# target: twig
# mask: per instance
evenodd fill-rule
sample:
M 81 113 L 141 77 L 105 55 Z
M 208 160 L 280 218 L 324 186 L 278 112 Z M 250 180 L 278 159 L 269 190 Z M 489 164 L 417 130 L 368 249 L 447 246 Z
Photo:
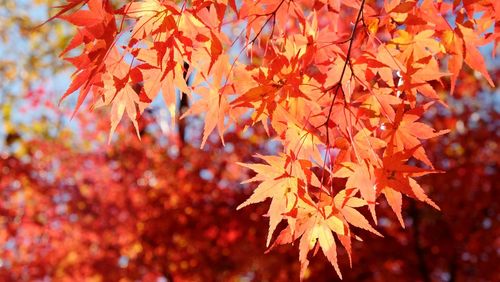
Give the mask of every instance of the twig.
M 326 162 L 326 158 L 328 157 L 329 153 L 330 146 L 329 127 L 329 121 L 331 117 L 332 112 L 339 90 L 343 92 L 342 86 L 342 82 L 347 66 L 350 62 L 350 58 L 353 44 L 356 34 L 357 26 L 361 19 L 361 14 L 362 16 L 365 0 L 362 0 L 360 6 L 354 25 L 351 31 L 351 35 L 346 42 L 349 42 L 348 49 L 346 55 L 346 59 L 344 63 L 339 81 L 334 85 L 325 90 L 326 93 L 335 89 L 334 95 L 330 105 L 328 113 L 327 118 L 323 126 L 326 126 L 326 145 L 327 145 L 324 158 L 324 162 L 322 171 L 321 184 L 323 180 Z

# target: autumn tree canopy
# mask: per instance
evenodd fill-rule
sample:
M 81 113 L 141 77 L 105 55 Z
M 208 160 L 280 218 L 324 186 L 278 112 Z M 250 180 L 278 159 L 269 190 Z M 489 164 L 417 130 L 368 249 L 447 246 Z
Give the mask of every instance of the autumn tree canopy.
M 430 122 L 447 109 L 449 100 L 463 87 L 464 68 L 470 77 L 494 87 L 497 75 L 489 75 L 480 47 L 491 43 L 495 54 L 500 35 L 499 2 L 494 0 L 468 1 L 384 1 L 356 0 L 174 1 L 147 0 L 137 1 L 69 0 L 58 6 L 50 20 L 61 19 L 76 27 L 73 36 L 61 55 L 76 68 L 71 82 L 61 100 L 76 96 L 74 115 L 85 107 L 90 109 L 109 108 L 109 143 L 119 143 L 130 136 L 114 135 L 123 116 L 130 121 L 138 138 L 144 140 L 143 146 L 156 146 L 143 123 L 149 109 L 162 99 L 170 121 L 163 127 L 179 131 L 169 142 L 177 145 L 187 143 L 206 149 L 197 162 L 206 165 L 205 176 L 219 179 L 223 173 L 232 178 L 225 186 L 245 178 L 244 183 L 255 183 L 253 193 L 236 208 L 244 212 L 251 205 L 271 200 L 263 214 L 270 220 L 265 243 L 269 250 L 283 248 L 278 246 L 292 243 L 298 247 L 301 278 L 309 276 L 310 260 L 320 249 L 341 279 L 342 275 L 337 254 L 346 252 L 348 264 L 356 269 L 354 243 L 369 232 L 381 236 L 378 225 L 381 212 L 386 217 L 387 206 L 393 213 L 392 217 L 404 228 L 407 224 L 404 218 L 403 195 L 413 198 L 410 214 L 418 221 L 413 201 L 423 202 L 435 209 L 447 206 L 446 198 L 434 199 L 427 195 L 422 179 L 447 170 L 424 147 L 441 150 L 432 140 L 450 132 L 453 122 Z M 164 164 L 167 175 L 178 175 L 178 181 L 197 181 L 183 173 L 182 165 L 163 157 L 150 165 Z M 230 160 L 214 158 L 213 162 L 204 161 L 218 141 L 233 153 Z M 231 222 L 232 209 L 227 217 L 232 228 L 219 234 L 229 241 L 244 237 L 237 228 L 241 221 Z M 181 199 L 213 193 L 206 188 L 195 192 L 188 189 Z M 123 246 L 133 259 L 140 253 L 132 241 Z M 167 205 L 172 199 L 157 197 L 150 205 Z M 221 162 L 230 163 L 231 171 L 221 170 Z M 98 168 L 105 171 L 110 164 L 100 162 Z M 168 272 L 168 267 L 159 263 L 158 269 Z M 166 250 L 151 250 L 160 257 Z M 106 141 L 92 145 L 105 148 Z M 219 198 L 209 200 L 216 205 Z
M 173 281 L 204 281 L 208 279 L 227 281 L 284 281 L 297 280 L 300 266 L 296 261 L 296 246 L 283 246 L 265 254 L 266 221 L 261 217 L 266 211 L 266 205 L 253 205 L 235 212 L 236 207 L 251 193 L 252 185 L 244 189 L 236 183 L 249 176 L 244 167 L 234 164 L 238 160 L 249 160 L 254 152 L 271 153 L 263 141 L 267 136 L 262 128 L 257 128 L 250 136 L 227 133 L 224 148 L 217 139 L 209 139 L 203 151 L 187 143 L 176 145 L 173 139 L 177 133 L 163 134 L 160 121 L 156 115 L 161 109 L 148 110 L 140 120 L 141 142 L 128 125 L 120 127 L 115 134 L 119 141 L 103 147 L 110 125 L 103 112 L 80 112 L 71 122 L 65 121 L 55 129 L 49 113 L 61 109 L 49 104 L 52 94 L 42 91 L 35 91 L 16 103 L 28 102 L 28 109 L 44 109 L 43 119 L 20 124 L 11 117 L 16 114 L 9 103 L 2 104 L 1 116 L 9 134 L 1 141 L 0 168 L 0 281 L 28 281 L 50 279 L 59 281 L 76 280 L 114 281 L 119 280 L 156 281 L 163 278 Z M 498 177 L 498 127 L 491 121 L 498 118 L 499 112 L 489 100 L 495 96 L 488 92 L 488 86 L 475 78 L 471 70 L 460 74 L 455 98 L 448 98 L 451 107 L 427 120 L 436 127 L 450 126 L 454 130 L 450 134 L 427 143 L 428 152 L 437 169 L 446 170 L 446 174 L 430 174 L 421 179 L 422 186 L 442 209 L 442 213 L 429 206 L 406 198 L 402 215 L 405 225 L 403 230 L 387 203 L 383 202 L 377 207 L 378 229 L 384 238 L 359 230 L 364 242 L 353 243 L 353 268 L 348 271 L 349 263 L 345 251 L 339 250 L 339 263 L 346 281 L 495 281 L 497 274 L 496 234 L 500 231 L 497 181 Z M 304 275 L 307 281 L 337 281 L 335 272 L 323 256 L 316 256 Z M 77 125 L 81 130 L 73 131 L 69 125 Z

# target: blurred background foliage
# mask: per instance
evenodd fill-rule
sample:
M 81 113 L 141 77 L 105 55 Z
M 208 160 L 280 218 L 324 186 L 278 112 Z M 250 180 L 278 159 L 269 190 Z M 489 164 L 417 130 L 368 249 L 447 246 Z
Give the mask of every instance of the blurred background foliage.
M 265 213 L 265 204 L 236 212 L 235 207 L 247 197 L 253 187 L 243 188 L 238 182 L 248 177 L 247 172 L 235 165 L 235 161 L 251 161 L 255 152 L 264 153 L 275 148 L 266 141 L 264 130 L 258 128 L 243 135 L 229 132 L 224 148 L 215 140 L 201 150 L 189 142 L 179 143 L 175 131 L 165 129 L 160 109 L 150 109 L 140 121 L 142 141 L 137 140 L 131 128 L 123 125 L 110 145 L 105 145 L 109 128 L 107 114 L 100 112 L 89 113 L 82 111 L 70 122 L 71 107 L 58 106 L 57 102 L 67 84 L 71 70 L 57 57 L 73 31 L 59 20 L 34 28 L 48 17 L 49 7 L 55 4 L 53 0 L 21 1 L 0 0 L 0 111 L 0 281 L 7 281 L 263 281 L 288 281 L 299 276 L 294 246 L 281 247 L 265 255 L 266 222 L 258 216 Z M 499 187 L 500 91 L 489 87 L 469 68 L 460 77 L 455 96 L 447 98 L 450 108 L 437 108 L 426 120 L 437 128 L 452 127 L 452 133 L 426 144 L 431 160 L 445 173 L 426 176 L 422 180 L 431 197 L 442 207 L 442 213 L 414 201 L 404 202 L 406 229 L 402 229 L 387 207 L 383 206 L 378 226 L 385 237 L 381 239 L 359 230 L 366 242 L 354 245 L 353 270 L 349 269 L 346 254 L 341 252 L 341 266 L 346 281 L 500 281 L 500 218 Z M 317 255 L 307 274 L 309 281 L 336 281 L 336 276 L 325 258 Z M 493 78 L 500 82 L 499 61 L 491 59 L 489 67 Z M 449 85 L 436 85 L 443 96 Z M 193 130 L 192 138 L 199 139 L 201 130 Z
M 0 72 L 3 78 L 2 91 L 25 90 L 30 88 L 34 81 L 39 81 L 55 75 L 65 70 L 63 61 L 57 59 L 59 53 L 63 49 L 70 38 L 72 28 L 59 21 L 53 21 L 39 27 L 36 27 L 47 18 L 49 8 L 57 2 L 52 0 L 18 1 L 0 0 L 0 19 L 2 23 L 0 27 L 0 38 L 2 43 L 1 50 L 2 54 Z

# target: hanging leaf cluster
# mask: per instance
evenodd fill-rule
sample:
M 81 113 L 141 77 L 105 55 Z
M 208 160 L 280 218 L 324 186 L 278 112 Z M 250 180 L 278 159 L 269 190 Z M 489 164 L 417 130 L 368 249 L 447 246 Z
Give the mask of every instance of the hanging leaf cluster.
M 61 56 L 76 67 L 71 84 L 63 97 L 77 95 L 76 111 L 85 103 L 92 108 L 110 106 L 111 136 L 125 113 L 135 127 L 145 109 L 161 94 L 173 121 L 177 115 L 177 103 L 184 94 L 192 103 L 182 117 L 203 116 L 202 148 L 215 130 L 224 144 L 224 134 L 229 131 L 243 132 L 254 126 L 264 126 L 269 138 L 281 143 L 281 152 L 275 155 L 257 155 L 257 163 L 240 163 L 256 174 L 246 182 L 257 182 L 254 192 L 239 208 L 270 199 L 267 246 L 298 242 L 302 277 L 309 263 L 309 257 L 321 249 L 341 278 L 337 260 L 337 246 L 345 248 L 351 260 L 352 239 L 361 240 L 357 233 L 362 229 L 381 236 L 369 221 L 377 222 L 377 204 L 386 200 L 403 227 L 402 196 L 406 195 L 439 209 L 418 183 L 418 177 L 437 172 L 422 146 L 425 140 L 445 134 L 448 130 L 437 130 L 421 121 L 422 117 L 447 105 L 435 88 L 445 80 L 450 80 L 452 94 L 463 67 L 471 68 L 494 87 L 479 47 L 492 42 L 496 49 L 500 36 L 500 2 L 493 0 L 418 1 L 330 0 L 236 0 L 185 1 L 153 0 L 120 1 L 119 6 L 107 0 L 69 0 L 60 6 L 55 16 L 77 27 L 75 35 Z M 364 209 L 372 216 L 366 217 Z

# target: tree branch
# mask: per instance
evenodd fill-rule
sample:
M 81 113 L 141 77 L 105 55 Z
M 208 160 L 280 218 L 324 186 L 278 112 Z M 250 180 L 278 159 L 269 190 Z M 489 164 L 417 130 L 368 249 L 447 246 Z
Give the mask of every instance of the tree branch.
M 365 0 L 362 0 L 360 6 L 354 25 L 351 31 L 350 37 L 343 43 L 349 42 L 348 49 L 346 55 L 346 59 L 344 63 L 339 81 L 334 85 L 325 90 L 326 93 L 335 89 L 334 95 L 329 107 L 329 110 L 324 124 L 323 124 L 326 128 L 326 145 L 327 147 L 325 153 L 321 179 L 320 182 L 323 183 L 326 160 L 327 159 L 330 146 L 329 127 L 329 123 L 334 105 L 338 94 L 339 90 L 343 92 L 342 87 L 342 81 L 348 64 L 350 64 L 350 58 L 353 44 L 356 34 L 357 26 L 361 19 L 361 15 L 363 14 L 363 9 L 365 4 Z
M 185 119 L 180 119 L 180 118 L 188 108 L 189 107 L 189 103 L 187 94 L 182 92 L 181 94 L 179 108 L 179 114 L 177 118 L 178 120 L 178 125 L 179 139 L 182 147 L 185 143 L 186 139 L 186 124 Z M 184 61 L 183 69 L 184 67 L 183 73 L 183 77 L 186 82 L 186 85 L 189 85 L 189 76 L 188 78 L 189 63 L 185 62 Z

